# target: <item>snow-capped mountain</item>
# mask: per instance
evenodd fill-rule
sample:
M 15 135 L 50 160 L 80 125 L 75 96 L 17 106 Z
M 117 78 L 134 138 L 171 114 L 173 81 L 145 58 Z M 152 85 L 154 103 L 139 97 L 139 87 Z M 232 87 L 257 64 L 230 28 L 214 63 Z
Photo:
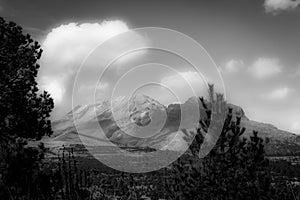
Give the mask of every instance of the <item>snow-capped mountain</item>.
M 78 106 L 68 113 L 61 119 L 52 123 L 54 134 L 49 138 L 44 138 L 44 142 L 50 146 L 77 144 L 83 144 L 87 146 L 110 146 L 114 144 L 122 146 L 139 147 L 147 147 L 164 150 L 184 151 L 188 146 L 183 138 L 183 134 L 179 127 L 181 121 L 180 128 L 184 128 L 194 132 L 199 118 L 194 116 L 202 116 L 205 112 L 197 97 L 192 97 L 183 104 L 172 104 L 167 107 L 161 104 L 157 101 L 145 95 L 137 95 L 130 98 L 122 97 L 116 99 L 110 102 L 106 101 L 92 105 Z M 278 129 L 274 126 L 249 120 L 242 109 L 237 106 L 229 104 L 228 106 L 233 108 L 234 112 L 239 111 L 242 115 L 242 126 L 246 127 L 245 137 L 249 137 L 253 130 L 259 131 L 259 136 L 264 138 L 268 137 L 270 141 L 266 146 L 267 153 L 290 153 L 295 150 L 299 151 L 300 144 L 299 140 L 300 136 L 284 131 Z M 195 104 L 199 105 L 199 110 L 195 110 Z

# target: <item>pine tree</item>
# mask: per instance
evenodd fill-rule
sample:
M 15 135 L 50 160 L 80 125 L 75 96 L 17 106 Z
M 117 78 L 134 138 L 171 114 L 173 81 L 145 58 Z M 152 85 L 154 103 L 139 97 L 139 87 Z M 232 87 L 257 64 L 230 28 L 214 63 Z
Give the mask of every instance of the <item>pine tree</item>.
M 52 135 L 51 124 L 49 117 L 54 106 L 53 101 L 49 94 L 45 91 L 40 94 L 37 85 L 36 79 L 39 67 L 36 61 L 41 57 L 42 51 L 39 44 L 31 39 L 32 36 L 23 34 L 21 27 L 12 22 L 7 22 L 0 16 L 0 113 L 0 199 L 32 199 L 37 196 L 43 196 L 38 188 L 42 186 L 38 182 L 45 183 L 46 179 L 41 176 L 41 162 L 44 157 L 44 146 L 34 147 L 27 146 L 27 139 L 40 139 L 43 135 Z M 42 199 L 46 198 L 44 195 Z
M 173 174 L 176 184 L 169 184 L 170 192 L 174 194 L 174 199 L 270 199 L 272 188 L 268 166 L 268 162 L 264 156 L 264 149 L 263 140 L 259 138 L 257 132 L 254 132 L 252 137 L 248 138 L 242 137 L 243 133 L 245 132 L 245 128 L 241 127 L 241 112 L 233 113 L 233 109 L 227 108 L 223 95 L 214 93 L 213 86 L 209 86 L 209 102 L 199 97 L 199 102 L 207 115 L 199 120 L 199 125 L 195 134 L 184 130 L 186 140 L 190 143 L 189 149 L 189 153 L 182 156 L 173 166 Z M 218 136 L 213 147 L 205 157 L 199 157 L 199 151 L 206 141 L 205 137 L 209 135 L 209 128 L 215 130 L 213 126 L 218 126 L 218 123 L 223 123 L 220 135 L 214 133 L 212 137 Z M 211 121 L 214 117 L 215 122 Z
M 54 106 L 53 101 L 48 93 L 44 91 L 44 92 L 38 95 L 38 89 L 36 79 L 39 67 L 40 67 L 37 63 L 38 59 L 41 57 L 42 51 L 38 42 L 34 42 L 29 34 L 23 34 L 21 27 L 12 22 L 7 22 L 2 18 L 0 18 L 0 102 L 0 136 L 3 140 L 8 137 L 13 137 L 34 138 L 39 139 L 44 135 L 49 135 L 52 133 L 51 128 L 51 124 L 49 119 L 50 113 Z

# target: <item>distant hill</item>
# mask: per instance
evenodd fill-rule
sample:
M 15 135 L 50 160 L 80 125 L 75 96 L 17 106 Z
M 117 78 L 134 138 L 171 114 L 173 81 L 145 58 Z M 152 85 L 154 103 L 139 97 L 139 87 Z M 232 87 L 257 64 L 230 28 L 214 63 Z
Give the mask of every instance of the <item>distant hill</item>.
M 183 104 L 172 104 L 167 107 L 161 104 L 157 101 L 145 95 L 138 95 L 129 99 L 125 97 L 118 98 L 110 102 L 106 101 L 92 105 L 78 106 L 68 113 L 61 119 L 52 123 L 54 134 L 50 137 L 43 138 L 43 141 L 50 147 L 54 148 L 63 145 L 68 146 L 70 145 L 83 144 L 87 146 L 111 146 L 113 144 L 125 147 L 139 147 L 164 150 L 183 151 L 187 150 L 187 144 L 182 138 L 184 134 L 178 128 L 181 122 L 181 127 L 194 132 L 198 121 L 195 117 L 198 113 L 195 109 L 195 104 L 199 104 L 199 112 L 202 117 L 204 113 L 204 109 L 196 97 L 192 97 Z M 242 126 L 246 127 L 245 137 L 249 137 L 254 129 L 259 132 L 259 136 L 270 141 L 266 146 L 266 153 L 272 155 L 282 155 L 300 153 L 300 136 L 289 132 L 278 129 L 272 125 L 253 121 L 248 119 L 242 108 L 235 105 L 229 104 L 228 106 L 233 108 L 234 113 L 240 112 L 242 116 Z M 181 121 L 181 115 L 185 115 L 183 120 Z

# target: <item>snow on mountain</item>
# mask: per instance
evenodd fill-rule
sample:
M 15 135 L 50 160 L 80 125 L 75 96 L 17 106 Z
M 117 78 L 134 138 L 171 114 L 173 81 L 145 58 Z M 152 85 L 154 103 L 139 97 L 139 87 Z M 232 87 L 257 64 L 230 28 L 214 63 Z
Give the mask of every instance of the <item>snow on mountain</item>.
M 137 95 L 130 98 L 122 97 L 116 99 L 110 102 L 106 101 L 90 105 L 78 106 L 68 113 L 61 119 L 52 123 L 54 134 L 49 138 L 44 138 L 44 142 L 50 146 L 77 144 L 83 144 L 87 146 L 109 146 L 113 145 L 136 147 L 150 147 L 156 149 L 182 151 L 186 150 L 187 145 L 183 138 L 183 134 L 179 127 L 187 129 L 191 131 L 195 131 L 199 117 L 204 115 L 205 112 L 198 98 L 192 97 L 183 104 L 172 104 L 167 107 L 161 104 L 157 101 L 145 95 Z M 253 130 L 259 131 L 259 136 L 265 138 L 269 138 L 271 142 L 267 145 L 266 150 L 272 153 L 277 152 L 282 153 L 282 144 L 288 144 L 299 149 L 299 136 L 288 132 L 277 129 L 275 126 L 249 120 L 242 109 L 237 106 L 229 104 L 228 106 L 233 108 L 234 112 L 240 112 L 242 115 L 242 124 L 246 129 L 245 137 L 251 136 Z M 285 153 L 290 153 L 288 149 Z

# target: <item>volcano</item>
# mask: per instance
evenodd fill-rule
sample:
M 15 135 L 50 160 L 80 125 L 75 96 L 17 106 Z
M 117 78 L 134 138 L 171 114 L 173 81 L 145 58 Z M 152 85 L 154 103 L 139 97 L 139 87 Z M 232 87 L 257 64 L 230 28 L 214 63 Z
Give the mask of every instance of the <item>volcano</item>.
M 192 131 L 196 131 L 197 122 L 199 118 L 194 117 L 198 115 L 202 117 L 205 111 L 198 98 L 192 97 L 182 104 L 171 104 L 166 106 L 146 95 L 137 95 L 130 98 L 124 97 L 120 97 L 111 101 L 105 101 L 90 105 L 78 106 L 68 113 L 61 119 L 53 122 L 52 125 L 54 132 L 52 136 L 43 138 L 43 142 L 47 145 L 52 147 L 54 146 L 83 144 L 86 146 L 106 146 L 117 145 L 123 147 L 137 147 L 158 149 L 162 150 L 183 151 L 187 150 L 187 144 L 183 138 L 184 134 L 182 128 Z M 242 115 L 241 125 L 246 128 L 245 137 L 251 136 L 254 129 L 258 132 L 260 137 L 264 139 L 268 138 L 269 143 L 266 144 L 266 150 L 267 154 L 285 155 L 300 152 L 300 136 L 286 131 L 281 130 L 272 125 L 258 122 L 248 119 L 242 108 L 231 104 L 227 105 L 233 109 L 233 113 L 240 112 Z M 199 106 L 199 111 L 195 111 L 195 104 Z M 182 118 L 183 113 L 187 114 Z

